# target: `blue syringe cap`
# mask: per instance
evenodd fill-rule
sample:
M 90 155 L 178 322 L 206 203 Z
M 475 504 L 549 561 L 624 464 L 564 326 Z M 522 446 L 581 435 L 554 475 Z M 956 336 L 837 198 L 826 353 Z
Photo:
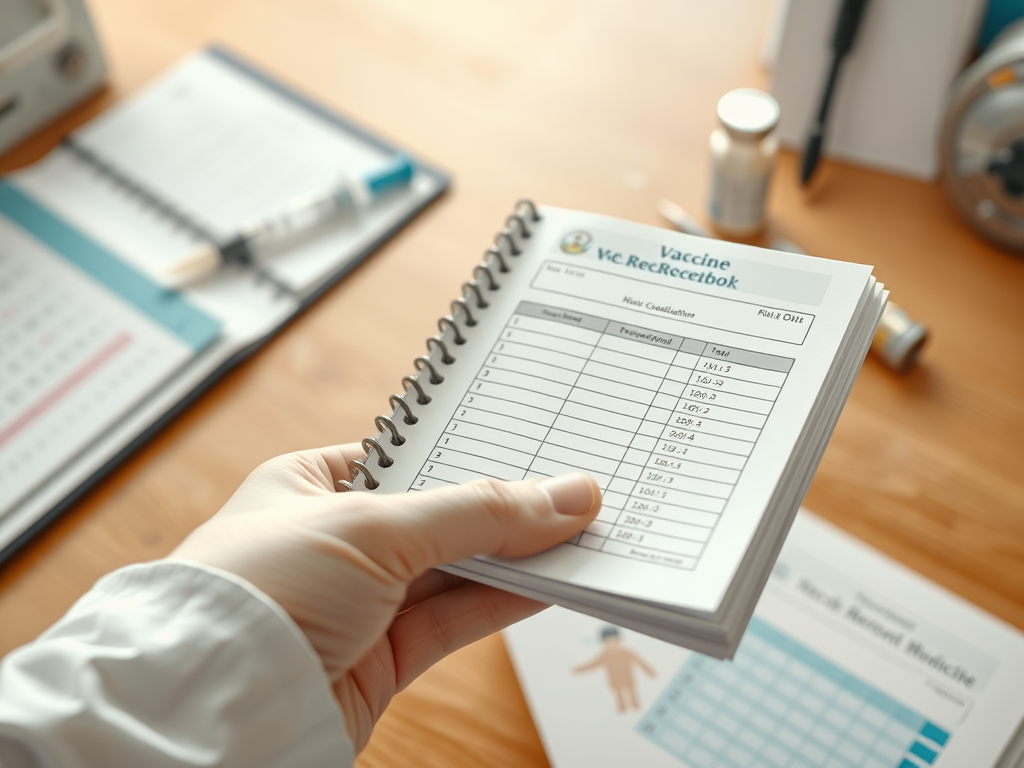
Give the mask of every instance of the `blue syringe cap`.
M 397 187 L 410 184 L 415 169 L 412 159 L 404 153 L 397 153 L 388 165 L 367 176 L 365 183 L 371 195 L 375 197 Z

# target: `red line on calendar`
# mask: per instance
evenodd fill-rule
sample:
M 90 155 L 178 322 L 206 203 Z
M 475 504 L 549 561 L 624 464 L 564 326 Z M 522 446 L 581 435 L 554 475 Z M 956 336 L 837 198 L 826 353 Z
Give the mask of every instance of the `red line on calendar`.
M 132 341 L 132 337 L 128 332 L 123 332 L 81 365 L 36 403 L 20 414 L 18 418 L 0 432 L 0 447 L 49 410 L 77 386 L 129 345 Z

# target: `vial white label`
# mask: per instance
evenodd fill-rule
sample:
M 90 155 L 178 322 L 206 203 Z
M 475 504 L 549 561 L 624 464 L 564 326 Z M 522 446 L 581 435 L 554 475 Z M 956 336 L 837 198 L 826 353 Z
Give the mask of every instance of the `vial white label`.
M 758 173 L 752 172 L 737 174 L 724 163 L 714 163 L 712 169 L 710 201 L 710 215 L 717 227 L 723 230 L 741 233 L 756 231 L 763 225 L 767 192 L 770 179 L 770 166 L 767 172 Z

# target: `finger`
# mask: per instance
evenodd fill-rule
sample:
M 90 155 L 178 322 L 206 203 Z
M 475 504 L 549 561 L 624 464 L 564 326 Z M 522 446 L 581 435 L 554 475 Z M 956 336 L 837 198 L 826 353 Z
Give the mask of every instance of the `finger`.
M 454 651 L 541 611 L 548 606 L 540 602 L 474 582 L 467 583 L 424 602 L 397 617 L 388 633 L 391 644 L 395 667 L 397 691 L 401 691 L 431 666 Z
M 349 464 L 352 460 L 365 458 L 365 453 L 359 443 L 351 443 L 295 452 L 281 456 L 269 462 L 279 474 L 288 475 L 297 487 L 316 492 L 334 492 L 338 490 L 338 481 L 351 479 Z
M 370 503 L 377 507 L 378 514 L 334 516 L 337 533 L 393 575 L 408 581 L 431 568 L 481 554 L 518 557 L 543 551 L 574 536 L 592 521 L 600 507 L 600 489 L 592 478 L 579 472 L 539 481 L 502 482 L 493 480 L 482 480 L 451 488 L 398 495 L 375 496 Z
M 320 495 L 337 491 L 337 479 L 349 479 L 348 462 L 364 455 L 360 444 L 348 444 L 295 452 L 274 457 L 255 468 L 233 496 L 230 507 L 245 507 L 248 503 L 265 505 L 268 499 L 276 495 L 285 494 Z
M 329 446 L 310 451 L 319 455 L 328 469 L 332 490 L 338 490 L 338 482 L 342 480 L 351 481 L 351 473 L 349 469 L 350 462 L 356 459 L 364 459 L 366 454 L 359 442 L 339 445 Z
M 406 597 L 398 612 L 403 612 L 418 604 L 449 590 L 456 588 L 466 583 L 467 579 L 447 573 L 432 569 L 413 580 L 408 587 Z

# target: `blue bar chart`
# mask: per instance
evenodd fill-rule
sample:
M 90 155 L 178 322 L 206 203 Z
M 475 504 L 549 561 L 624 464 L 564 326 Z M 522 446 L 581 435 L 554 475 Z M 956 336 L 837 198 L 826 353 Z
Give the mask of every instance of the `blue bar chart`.
M 638 733 L 693 768 L 752 768 L 759 765 L 774 768 L 924 768 L 934 763 L 951 738 L 951 733 L 755 616 L 733 662 L 722 662 L 694 654 L 688 658 L 636 727 Z

